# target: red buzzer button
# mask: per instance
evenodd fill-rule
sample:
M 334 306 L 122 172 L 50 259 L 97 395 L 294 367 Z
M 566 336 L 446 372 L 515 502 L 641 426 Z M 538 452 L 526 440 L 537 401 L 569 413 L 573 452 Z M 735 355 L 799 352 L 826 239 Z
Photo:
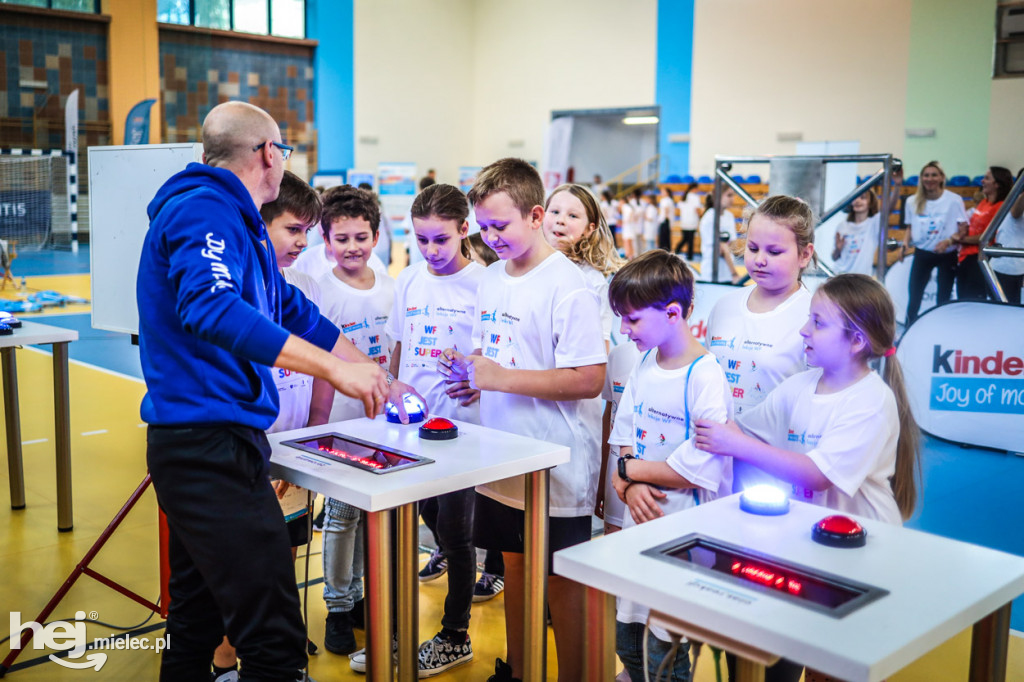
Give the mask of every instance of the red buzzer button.
M 866 530 L 856 521 L 846 516 L 840 515 L 831 515 L 821 520 L 813 526 L 812 537 L 815 541 L 828 546 L 847 548 L 864 546 L 866 542 Z
M 447 419 L 438 417 L 434 417 L 426 421 L 419 429 L 419 437 L 423 439 L 432 440 L 449 440 L 458 437 L 458 428 L 454 423 Z

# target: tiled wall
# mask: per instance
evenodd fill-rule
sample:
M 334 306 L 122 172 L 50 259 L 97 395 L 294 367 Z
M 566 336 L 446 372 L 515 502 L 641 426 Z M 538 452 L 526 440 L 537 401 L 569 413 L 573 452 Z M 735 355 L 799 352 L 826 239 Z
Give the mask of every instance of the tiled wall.
M 160 72 L 164 111 L 165 141 L 197 141 L 202 120 L 212 107 L 227 100 L 244 100 L 265 109 L 279 122 L 285 141 L 298 147 L 301 154 L 313 145 L 314 114 L 313 99 L 313 47 L 266 42 L 240 37 L 189 33 L 162 27 L 160 33 Z
M 107 24 L 91 20 L 29 14 L 0 10 L 0 118 L 6 119 L 2 131 L 3 147 L 28 146 L 62 149 L 64 136 L 63 121 L 66 98 L 75 88 L 79 90 L 81 145 L 109 143 L 109 115 L 107 53 Z M 46 87 L 23 86 L 22 81 L 46 82 Z

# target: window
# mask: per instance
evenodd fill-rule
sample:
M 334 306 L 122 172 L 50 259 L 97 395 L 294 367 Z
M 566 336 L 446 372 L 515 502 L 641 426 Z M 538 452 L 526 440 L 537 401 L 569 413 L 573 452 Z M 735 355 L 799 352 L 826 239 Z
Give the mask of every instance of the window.
M 0 4 L 14 4 L 61 10 L 95 13 L 100 13 L 99 0 L 0 0 Z
M 1024 77 L 1024 0 L 1015 0 L 1011 1 L 1001 0 L 997 5 L 996 40 L 994 71 L 994 76 L 1007 76 Z
M 195 26 L 264 35 L 271 35 L 290 38 L 305 38 L 305 0 L 157 0 L 158 22 Z M 84 0 L 49 0 L 53 2 L 80 2 Z

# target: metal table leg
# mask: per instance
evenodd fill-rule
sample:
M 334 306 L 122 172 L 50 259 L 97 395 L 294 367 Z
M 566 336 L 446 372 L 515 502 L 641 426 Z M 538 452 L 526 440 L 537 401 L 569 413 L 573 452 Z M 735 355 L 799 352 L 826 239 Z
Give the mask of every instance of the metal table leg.
M 391 635 L 392 624 L 391 586 L 392 582 L 390 554 L 390 535 L 391 527 L 389 511 L 366 512 L 366 533 L 368 548 L 366 557 L 365 576 L 369 609 L 366 627 L 367 678 L 372 682 L 393 682 Z
M 765 682 L 766 668 L 764 664 L 740 657 L 737 660 L 737 678 L 736 682 Z
M 588 682 L 605 682 L 614 679 L 616 673 L 615 646 L 615 596 L 587 586 L 585 594 L 585 621 L 587 625 L 584 658 L 584 679 Z
M 57 490 L 57 524 L 59 533 L 73 530 L 72 482 L 70 440 L 70 404 L 68 358 L 68 342 L 52 344 L 54 388 L 54 404 Z
M 549 470 L 539 470 L 525 475 L 524 583 L 524 645 L 523 682 L 543 682 L 546 678 L 546 651 L 547 637 L 545 619 L 547 578 L 549 487 Z
M 969 674 L 969 682 L 1005 682 L 1006 676 L 1008 652 L 1008 640 L 1011 608 L 1011 604 L 1007 603 L 978 622 L 973 626 Z
M 398 601 L 396 630 L 398 642 L 398 672 L 397 679 L 403 682 L 412 682 L 418 679 L 418 585 L 418 503 L 412 503 L 398 507 L 397 556 L 397 595 Z
M 26 504 L 25 495 L 23 461 L 21 442 L 20 416 L 15 351 L 14 347 L 0 348 L 0 363 L 2 370 L 3 395 L 5 410 L 5 418 L 11 504 L 12 509 L 24 509 Z

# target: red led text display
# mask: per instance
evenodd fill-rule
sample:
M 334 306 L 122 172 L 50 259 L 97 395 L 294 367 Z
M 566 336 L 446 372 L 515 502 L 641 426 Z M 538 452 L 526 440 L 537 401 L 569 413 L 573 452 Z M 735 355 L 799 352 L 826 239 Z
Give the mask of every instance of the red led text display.
M 844 578 L 699 535 L 695 534 L 643 551 L 644 555 L 666 560 L 793 603 L 837 617 L 841 617 L 873 600 L 886 595 L 887 591 Z M 809 538 L 794 540 L 811 542 Z
M 283 444 L 338 462 L 363 470 L 381 474 L 432 462 L 429 458 L 421 457 L 410 453 L 381 448 L 372 443 L 334 433 L 329 433 L 316 436 L 284 442 Z

